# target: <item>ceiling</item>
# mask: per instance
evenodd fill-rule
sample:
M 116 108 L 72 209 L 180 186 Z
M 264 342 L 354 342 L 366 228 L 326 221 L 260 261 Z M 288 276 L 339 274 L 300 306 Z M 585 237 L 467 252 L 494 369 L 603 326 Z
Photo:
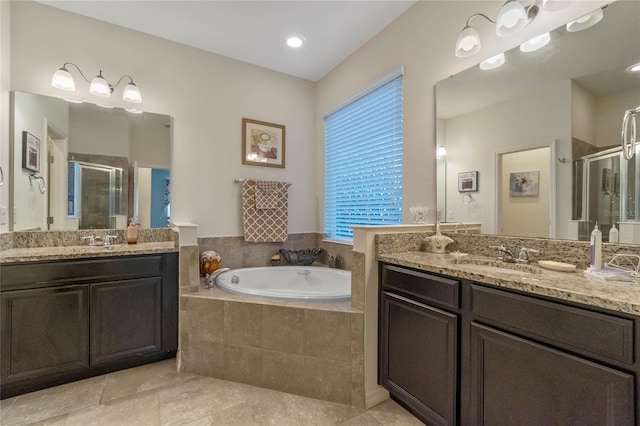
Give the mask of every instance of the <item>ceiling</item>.
M 266 0 L 251 1 L 247 0 L 223 1 L 198 0 L 194 1 L 150 0 L 146 1 L 110 0 L 39 0 L 40 3 L 194 47 L 312 81 L 319 80 L 409 8 L 417 0 L 319 0 L 274 1 Z M 306 42 L 300 49 L 292 49 L 286 45 L 286 38 L 292 35 L 302 36 Z

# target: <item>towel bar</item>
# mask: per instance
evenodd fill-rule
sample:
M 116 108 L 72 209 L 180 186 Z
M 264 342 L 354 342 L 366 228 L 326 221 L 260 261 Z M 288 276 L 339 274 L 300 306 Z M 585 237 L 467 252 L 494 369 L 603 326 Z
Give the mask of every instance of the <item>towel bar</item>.
M 237 183 L 242 183 L 246 180 L 248 179 L 235 178 L 237 179 L 234 179 L 234 182 Z M 287 187 L 291 186 L 292 184 L 293 183 L 287 182 L 286 183 Z

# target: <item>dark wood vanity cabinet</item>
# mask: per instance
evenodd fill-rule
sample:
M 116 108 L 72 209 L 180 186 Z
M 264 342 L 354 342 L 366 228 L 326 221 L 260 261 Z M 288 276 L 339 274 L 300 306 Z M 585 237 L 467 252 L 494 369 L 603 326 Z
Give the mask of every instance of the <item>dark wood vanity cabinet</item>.
M 639 425 L 640 353 L 640 318 L 632 316 L 553 300 L 391 265 L 380 264 L 379 382 L 399 401 L 427 424 L 492 425 Z M 459 286 L 460 304 L 443 303 L 443 298 L 420 299 L 419 293 L 442 294 L 443 282 Z
M 175 356 L 177 345 L 177 312 L 178 306 L 177 253 L 160 254 L 47 262 L 4 264 L 0 269 L 1 290 L 0 295 L 1 313 L 0 336 L 0 389 L 3 398 L 125 368 Z

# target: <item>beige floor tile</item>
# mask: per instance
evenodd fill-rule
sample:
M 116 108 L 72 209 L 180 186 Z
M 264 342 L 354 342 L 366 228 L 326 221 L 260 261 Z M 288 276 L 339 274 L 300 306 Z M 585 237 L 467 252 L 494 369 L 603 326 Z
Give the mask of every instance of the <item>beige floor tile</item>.
M 355 417 L 350 419 L 343 423 L 341 423 L 341 426 L 380 426 L 382 425 L 377 419 L 367 412 L 359 415 Z
M 187 373 L 183 373 L 176 371 L 176 358 L 134 368 L 111 373 L 107 375 L 104 389 L 101 401 L 104 403 L 116 399 L 168 385 L 174 385 L 197 376 Z
M 71 411 L 93 406 L 99 404 L 104 386 L 106 375 L 92 378 L 18 396 L 11 406 L 2 415 L 2 426 L 26 424 L 65 414 Z
M 381 423 L 385 426 L 421 425 L 424 423 L 421 422 L 393 400 L 389 399 L 369 409 L 368 412 L 373 416 Z
M 120 425 L 151 426 L 160 426 L 159 409 L 159 399 L 157 390 L 147 391 L 85 409 L 69 413 L 66 423 L 68 425 L 97 426 L 116 426 Z

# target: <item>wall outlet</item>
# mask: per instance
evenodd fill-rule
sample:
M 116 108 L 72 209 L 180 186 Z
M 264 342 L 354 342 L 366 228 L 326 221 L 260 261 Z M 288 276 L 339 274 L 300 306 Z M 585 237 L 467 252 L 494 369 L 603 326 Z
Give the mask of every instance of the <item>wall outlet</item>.
M 8 210 L 6 206 L 0 206 L 0 226 L 2 225 L 6 225 L 8 220 Z

